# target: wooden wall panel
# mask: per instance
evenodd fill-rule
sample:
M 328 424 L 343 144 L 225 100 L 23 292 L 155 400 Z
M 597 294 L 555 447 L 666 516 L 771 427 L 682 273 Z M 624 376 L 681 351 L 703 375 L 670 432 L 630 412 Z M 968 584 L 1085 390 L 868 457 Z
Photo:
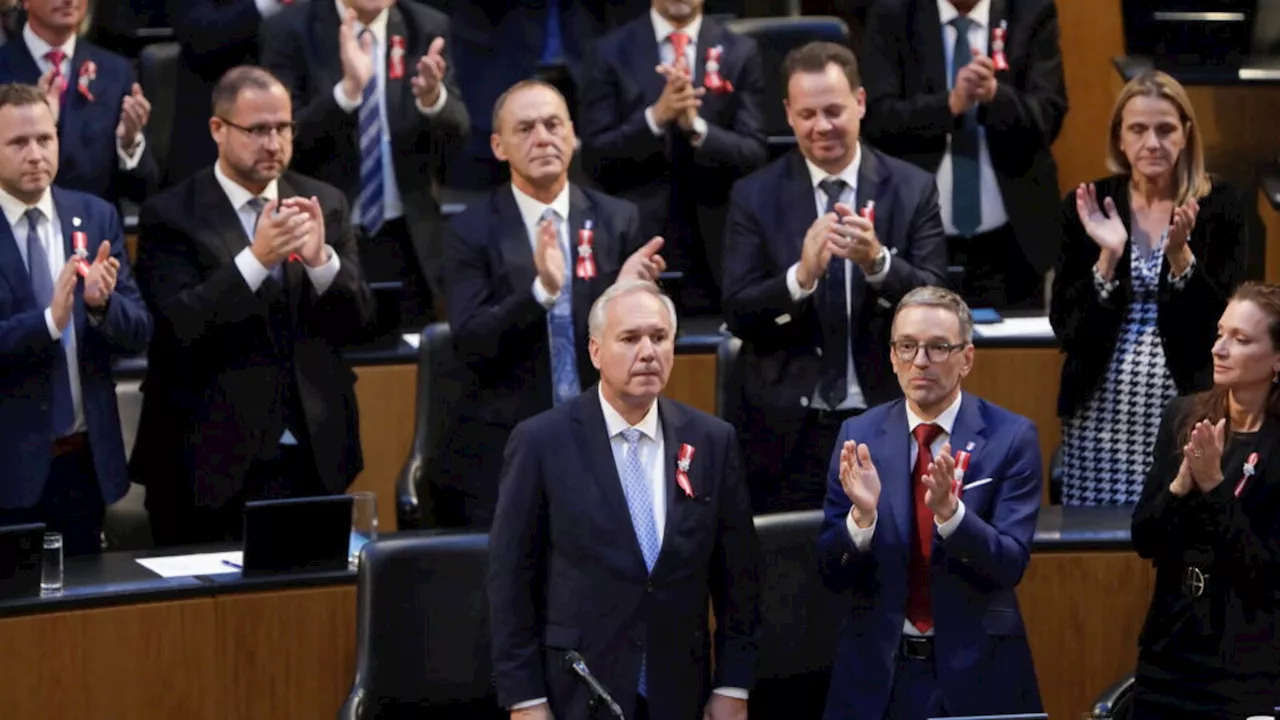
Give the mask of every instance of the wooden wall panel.
M 1060 44 L 1063 58 L 1069 108 L 1062 131 L 1052 149 L 1059 168 L 1059 181 L 1062 191 L 1105 174 L 1105 149 L 1107 126 L 1113 103 L 1123 83 L 1111 64 L 1113 58 L 1124 53 L 1124 44 L 1120 0 L 1057 0 L 1060 25 Z
M 1273 209 L 1264 191 L 1260 187 L 1257 198 L 1257 211 L 1262 221 L 1266 237 L 1266 245 L 1265 256 L 1266 260 L 1265 271 L 1262 275 L 1267 283 L 1280 283 L 1280 213 Z
M 979 348 L 976 354 L 973 370 L 964 383 L 964 389 L 1004 408 L 1027 417 L 1035 424 L 1038 432 L 1045 475 L 1043 493 L 1047 503 L 1048 493 L 1048 467 L 1053 453 L 1061 441 L 1061 426 L 1056 410 L 1062 363 L 1062 355 L 1057 348 L 1027 348 L 1023 349 Z
M 396 530 L 396 504 L 395 481 L 411 447 L 415 426 L 415 407 L 417 392 L 417 363 L 355 367 L 358 380 L 355 387 L 360 419 L 360 435 L 365 467 L 351 487 L 351 491 L 372 491 L 377 495 L 380 528 L 388 532 Z

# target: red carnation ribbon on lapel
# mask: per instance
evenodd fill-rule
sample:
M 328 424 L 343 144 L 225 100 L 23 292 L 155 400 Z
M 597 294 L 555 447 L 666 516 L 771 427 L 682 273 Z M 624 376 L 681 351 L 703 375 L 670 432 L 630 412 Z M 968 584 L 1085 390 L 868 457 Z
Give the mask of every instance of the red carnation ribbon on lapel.
M 72 235 L 74 256 L 73 261 L 76 265 L 76 271 L 81 277 L 85 277 L 89 274 L 90 266 L 88 259 L 88 255 L 87 234 L 83 231 L 74 231 Z
M 391 79 L 403 79 L 405 70 L 404 56 L 405 58 L 405 39 L 401 36 L 395 35 L 390 38 L 390 48 L 388 54 L 389 65 L 388 76 Z
M 709 47 L 706 52 L 704 87 L 713 93 L 724 93 L 733 92 L 733 87 L 731 83 L 723 78 L 720 74 L 721 63 L 724 51 L 722 46 L 718 45 L 713 47 Z
M 578 255 L 575 268 L 575 274 L 578 279 L 590 280 L 596 278 L 596 266 L 593 255 L 593 239 L 594 233 L 592 220 L 588 219 L 584 221 L 583 227 L 578 231 L 578 242 L 577 251 Z
M 875 202 L 869 199 L 860 213 L 863 218 L 874 225 L 875 215 Z
M 1248 481 L 1256 472 L 1256 466 L 1259 460 L 1259 456 L 1257 452 L 1253 452 L 1248 457 L 1243 468 L 1243 473 L 1234 490 L 1234 497 L 1239 498 L 1246 486 Z
M 677 463 L 676 480 L 678 485 L 688 498 L 694 498 L 694 494 L 688 474 L 689 469 L 695 453 L 695 449 L 692 445 L 685 443 L 680 446 Z
M 91 60 L 87 60 L 82 63 L 78 72 L 78 78 L 77 82 L 78 92 L 91 102 L 95 99 L 89 88 L 90 83 L 96 79 L 97 71 L 97 67 L 95 62 Z
M 953 484 L 954 491 L 958 498 L 961 494 L 963 489 L 963 482 L 971 457 L 970 451 L 959 451 L 955 456 L 955 464 Z
M 998 71 L 1005 71 L 1009 70 L 1009 66 L 1005 52 L 1005 47 L 1007 31 L 1007 21 L 1002 20 L 999 25 L 992 30 L 991 46 L 994 69 Z

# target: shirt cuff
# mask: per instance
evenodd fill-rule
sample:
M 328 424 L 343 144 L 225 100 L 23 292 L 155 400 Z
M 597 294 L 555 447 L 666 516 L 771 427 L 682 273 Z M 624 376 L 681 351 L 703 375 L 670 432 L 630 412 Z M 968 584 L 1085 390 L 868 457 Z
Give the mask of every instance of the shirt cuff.
M 283 9 L 283 4 L 278 0 L 254 0 L 257 8 L 260 14 L 264 19 L 267 18 Z
M 1094 285 L 1101 300 L 1106 300 L 1109 296 L 1118 286 L 1118 280 L 1113 278 L 1112 280 L 1108 281 L 1103 278 L 1096 265 L 1093 265 L 1092 272 Z
M 303 263 L 303 266 L 312 283 L 318 295 L 322 295 L 329 289 L 341 268 L 340 256 L 326 245 L 325 250 L 329 256 L 328 260 L 323 264 L 314 268 Z
M 657 124 L 654 119 L 652 106 L 645 108 L 644 117 L 649 128 L 654 136 L 663 136 L 663 130 Z
M 726 697 L 742 700 L 748 700 L 749 694 L 746 689 L 731 687 L 718 687 L 713 690 L 714 694 L 722 695 Z
M 957 509 L 953 516 L 945 522 L 941 523 L 937 523 L 935 516 L 935 522 L 939 536 L 945 541 L 955 533 L 963 519 L 966 511 L 965 506 L 962 500 L 958 500 Z
M 342 82 L 340 81 L 334 85 L 334 99 L 340 109 L 347 113 L 351 113 L 359 108 L 363 100 L 363 96 L 353 102 L 347 98 L 342 89 Z M 372 78 L 369 82 L 375 82 Z
M 234 261 L 243 278 L 251 292 L 256 292 L 270 275 L 270 270 L 261 264 L 252 253 L 251 248 L 246 247 L 235 256 Z
M 127 154 L 119 138 L 117 138 L 116 146 L 120 169 L 124 171 L 133 171 L 139 164 L 146 147 L 146 142 L 145 135 L 139 133 L 137 145 L 132 154 Z
M 1196 258 L 1192 254 L 1190 262 L 1185 270 L 1179 275 L 1175 275 L 1171 268 L 1168 276 L 1168 280 L 1171 288 L 1180 290 L 1184 288 L 1188 282 L 1197 266 Z
M 532 290 L 535 299 L 540 305 L 549 310 L 555 305 L 558 300 L 560 293 L 553 295 L 545 289 L 540 278 L 535 278 L 533 283 Z
M 50 334 L 52 340 L 57 341 L 61 339 L 62 332 L 57 327 L 53 319 L 51 306 L 44 310 L 44 316 L 47 328 Z
M 878 289 L 888 275 L 892 260 L 892 255 L 885 246 L 881 246 L 881 256 L 884 260 L 884 264 L 879 272 L 865 276 L 865 281 L 873 287 Z
M 415 97 L 415 105 L 419 112 L 426 116 L 431 117 L 437 115 L 443 108 L 448 98 L 447 87 L 441 82 L 439 95 L 435 103 L 428 107 L 424 106 Z
M 509 709 L 511 711 L 515 711 L 534 707 L 548 702 L 548 698 L 544 697 L 513 704 Z
M 878 511 L 871 524 L 868 528 L 860 528 L 854 521 L 852 508 L 846 516 L 846 524 L 850 537 L 856 548 L 860 552 L 866 552 L 870 547 L 878 521 Z
M 799 263 L 795 263 L 789 268 L 786 275 L 786 284 L 791 298 L 794 302 L 798 302 L 812 295 L 816 290 L 820 281 L 815 282 L 814 287 L 807 290 L 800 287 L 797 276 Z
M 696 116 L 693 122 L 692 134 L 689 140 L 691 146 L 695 148 L 701 147 L 705 141 L 709 130 L 708 123 L 700 116 Z

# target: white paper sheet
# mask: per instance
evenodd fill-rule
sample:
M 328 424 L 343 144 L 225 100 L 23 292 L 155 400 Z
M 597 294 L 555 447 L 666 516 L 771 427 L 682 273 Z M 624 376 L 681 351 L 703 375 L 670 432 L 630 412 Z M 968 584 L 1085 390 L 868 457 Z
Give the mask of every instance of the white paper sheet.
M 139 564 L 165 578 L 220 574 L 239 572 L 243 557 L 242 551 L 208 553 L 136 559 Z
M 419 334 L 402 334 L 402 340 L 415 349 L 418 349 L 420 345 L 421 335 Z
M 1050 339 L 1054 337 L 1053 329 L 1047 317 L 1032 317 L 1030 318 L 1005 318 L 999 323 L 976 325 L 974 329 L 975 335 L 981 338 Z

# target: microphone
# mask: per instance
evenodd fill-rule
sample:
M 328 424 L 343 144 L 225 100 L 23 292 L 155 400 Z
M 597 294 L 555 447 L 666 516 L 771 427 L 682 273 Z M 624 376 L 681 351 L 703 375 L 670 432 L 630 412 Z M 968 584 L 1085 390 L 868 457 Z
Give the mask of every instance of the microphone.
M 608 691 L 594 676 L 588 668 L 584 659 L 579 652 L 571 650 L 567 652 L 564 661 L 564 669 L 568 672 L 577 676 L 590 690 L 594 697 L 594 701 L 606 704 L 613 716 L 622 720 L 626 719 L 619 705 L 613 699 Z

